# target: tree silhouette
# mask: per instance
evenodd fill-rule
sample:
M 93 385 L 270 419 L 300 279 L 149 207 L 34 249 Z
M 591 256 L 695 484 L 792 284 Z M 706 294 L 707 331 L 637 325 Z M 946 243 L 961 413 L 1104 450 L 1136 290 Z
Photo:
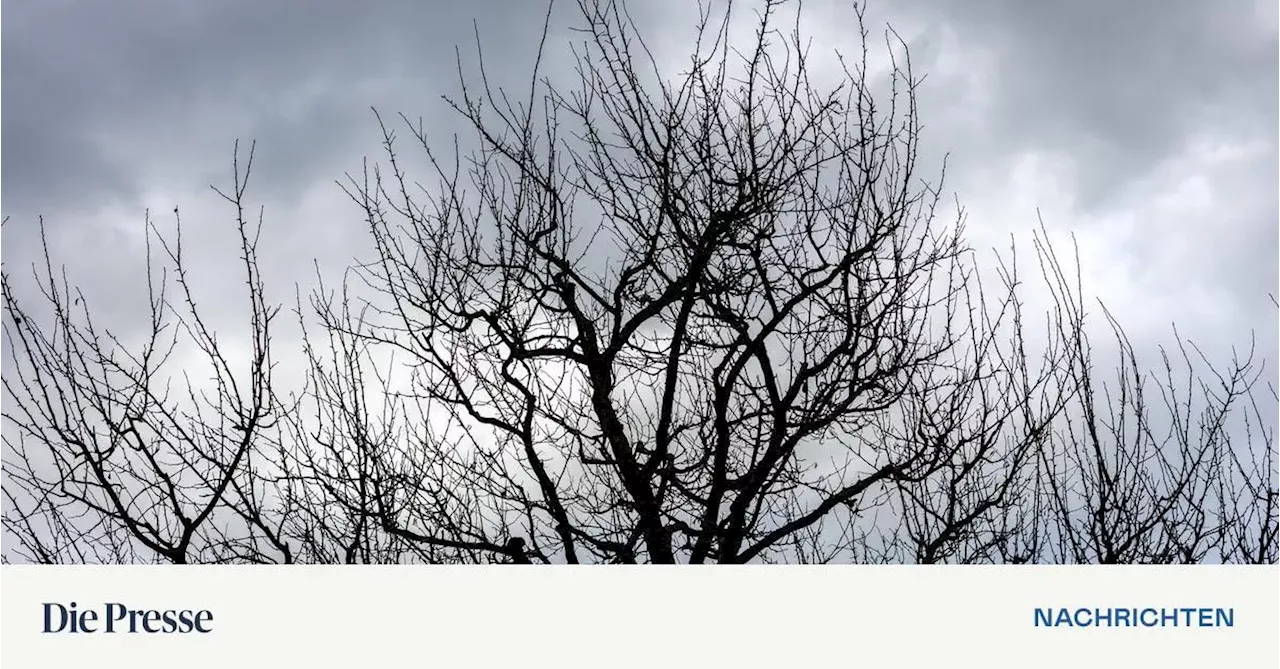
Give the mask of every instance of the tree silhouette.
M 378 115 L 386 160 L 341 183 L 369 227 L 376 254 L 351 268 L 337 291 L 321 282 L 295 309 L 307 368 L 305 383 L 292 388 L 275 374 L 279 307 L 268 304 L 258 270 L 257 230 L 245 212 L 252 151 L 223 196 L 235 211 L 249 311 L 246 360 L 234 357 L 200 314 L 178 232 L 167 237 L 148 219 L 150 338 L 137 345 L 102 329 L 46 251 L 36 275 L 49 316 L 29 310 L 4 272 L 5 343 L 15 369 L 5 377 L 5 558 L 40 562 L 423 562 L 504 563 L 985 562 L 1276 562 L 1274 434 L 1252 396 L 1261 368 L 1248 355 L 1223 374 L 1183 339 L 1156 378 L 1145 372 L 1118 322 L 1104 313 L 1121 355 L 1113 382 L 1103 383 L 1088 334 L 1083 290 L 1041 234 L 1035 253 L 1054 300 L 1043 331 L 1029 332 L 1016 257 L 985 276 L 964 240 L 963 217 L 940 221 L 941 170 L 932 185 L 919 174 L 916 77 L 902 41 L 888 33 L 888 73 L 871 68 L 861 6 L 853 8 L 863 47 L 830 86 L 816 83 L 798 21 L 783 27 L 782 2 L 768 1 L 756 15 L 752 42 L 731 44 L 730 14 L 703 8 L 687 69 L 667 79 L 621 3 L 581 0 L 574 84 L 556 84 L 535 65 L 527 98 L 490 86 L 483 64 L 448 102 L 474 132 L 475 150 L 451 153 L 404 117 L 401 125 L 429 162 L 435 187 L 421 186 L 404 166 L 395 129 Z M 179 346 L 199 351 L 208 380 L 171 374 L 170 354 Z M 155 238 L 167 271 L 152 265 Z

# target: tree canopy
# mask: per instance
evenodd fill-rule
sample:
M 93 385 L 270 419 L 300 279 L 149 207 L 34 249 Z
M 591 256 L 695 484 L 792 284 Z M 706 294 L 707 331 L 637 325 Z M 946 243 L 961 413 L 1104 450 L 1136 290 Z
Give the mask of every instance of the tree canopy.
M 1029 308 L 1017 256 L 986 268 L 966 242 L 962 213 L 944 214 L 943 169 L 919 165 L 918 76 L 901 41 L 887 33 L 888 72 L 869 66 L 873 40 L 854 6 L 863 51 L 842 56 L 839 80 L 821 84 L 811 74 L 811 45 L 777 0 L 763 3 L 750 42 L 731 36 L 729 11 L 704 10 L 684 69 L 665 73 L 621 2 L 580 0 L 575 80 L 568 85 L 533 69 L 527 90 L 492 88 L 484 69 L 459 68 L 462 88 L 446 101 L 474 133 L 470 149 L 401 118 L 378 118 L 383 158 L 339 182 L 368 227 L 375 253 L 353 265 L 337 288 L 318 281 L 293 310 L 301 341 L 280 339 L 291 313 L 268 301 L 259 268 L 258 228 L 246 195 L 254 153 L 237 149 L 232 188 L 219 190 L 234 218 L 247 314 L 248 350 L 231 351 L 199 305 L 180 234 L 148 220 L 148 338 L 125 341 L 103 328 L 47 252 L 37 263 L 38 306 L 21 297 L 4 267 L 4 343 L 14 369 L 4 377 L 5 559 L 41 562 L 306 563 L 745 563 L 1109 563 L 1276 562 L 1275 432 L 1258 407 L 1260 363 L 1251 354 L 1216 364 L 1181 337 L 1153 363 L 1134 349 L 1117 319 L 1086 296 L 1073 263 L 1038 232 L 1032 245 L 1033 276 L 1053 299 L 1047 310 Z M 206 380 L 174 368 L 177 347 L 194 347 L 211 373 Z M 278 362 L 299 352 L 307 364 L 301 380 L 279 373 Z M 407 143 L 431 168 L 413 176 L 401 156 Z M 1118 363 L 1095 354 L 1096 321 Z

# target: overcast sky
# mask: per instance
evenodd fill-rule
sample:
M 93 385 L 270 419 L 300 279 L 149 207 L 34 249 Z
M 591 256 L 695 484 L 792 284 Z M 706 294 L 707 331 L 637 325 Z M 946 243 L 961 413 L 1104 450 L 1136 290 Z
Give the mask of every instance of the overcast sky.
M 445 142 L 456 128 L 439 95 L 457 92 L 453 45 L 469 48 L 475 19 L 491 65 L 515 82 L 529 71 L 544 4 L 517 0 L 348 2 L 313 0 L 11 0 L 3 14 L 3 213 L 5 270 L 16 273 L 33 259 L 37 215 L 44 215 L 59 260 L 85 285 L 96 309 L 125 327 L 139 306 L 142 213 L 149 208 L 166 222 L 180 205 L 191 252 L 207 278 L 236 260 L 226 210 L 207 185 L 228 183 L 233 140 L 258 140 L 258 160 L 250 200 L 265 207 L 263 258 L 276 299 L 291 299 L 294 282 L 308 283 L 313 257 L 325 267 L 344 267 L 366 242 L 360 214 L 333 183 L 367 156 L 378 157 L 380 138 L 369 107 L 422 118 Z M 1277 15 L 1273 0 L 868 0 L 873 37 L 890 22 L 911 46 L 916 70 L 929 73 L 920 101 L 929 161 L 950 154 L 948 185 L 964 205 L 975 246 L 1003 245 L 1011 233 L 1025 245 L 1040 213 L 1059 240 L 1074 232 L 1081 242 L 1087 289 L 1103 297 L 1140 342 L 1167 341 L 1171 322 L 1213 351 L 1246 341 L 1253 329 L 1267 358 L 1276 359 L 1277 317 L 1268 297 L 1277 284 Z M 679 62 L 689 2 L 633 2 L 664 58 Z M 827 0 L 805 5 L 816 51 L 846 45 L 852 36 L 847 6 Z M 240 312 L 239 282 L 208 281 L 199 286 L 206 305 L 226 317 Z M 572 3 L 561 0 L 556 25 L 572 21 Z

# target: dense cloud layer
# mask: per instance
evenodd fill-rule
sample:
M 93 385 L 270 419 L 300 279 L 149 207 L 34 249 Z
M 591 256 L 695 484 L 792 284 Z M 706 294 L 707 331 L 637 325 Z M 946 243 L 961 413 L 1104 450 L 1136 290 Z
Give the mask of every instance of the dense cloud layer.
M 311 283 L 316 266 L 331 276 L 368 251 L 364 220 L 334 181 L 359 170 L 365 155 L 381 160 L 380 133 L 369 107 L 416 117 L 446 152 L 461 125 L 439 96 L 458 94 L 457 58 L 474 70 L 474 28 L 480 35 L 491 82 L 525 87 L 534 62 L 545 4 L 514 0 L 467 2 L 396 0 L 362 4 L 336 0 L 120 1 L 0 1 L 0 217 L 10 216 L 0 235 L 0 259 L 28 298 L 38 298 L 23 267 L 36 259 L 43 220 L 55 258 L 85 290 L 94 314 L 123 335 L 146 324 L 141 262 L 146 215 L 168 231 L 179 212 L 197 300 L 235 354 L 247 309 L 230 212 L 208 185 L 229 186 L 233 142 L 258 142 L 249 201 L 266 212 L 261 255 L 270 302 L 292 302 L 294 285 Z M 978 249 L 1005 248 L 1013 238 L 1025 252 L 1039 216 L 1062 249 L 1073 234 L 1080 244 L 1086 291 L 1104 298 L 1145 354 L 1169 338 L 1173 321 L 1215 360 L 1260 330 L 1262 355 L 1280 357 L 1280 316 L 1267 294 L 1280 288 L 1279 153 L 1280 124 L 1280 16 L 1271 0 L 1086 0 L 1073 3 L 1030 3 L 1018 0 L 867 0 L 875 52 L 886 22 L 910 45 L 917 74 L 929 74 L 921 89 L 925 169 L 932 175 L 948 155 L 947 187 L 965 208 L 970 239 Z M 632 7 L 658 62 L 673 76 L 684 66 L 692 3 L 635 0 Z M 815 76 L 835 73 L 831 51 L 856 46 L 848 7 L 839 0 L 809 0 L 803 24 L 813 37 Z M 544 75 L 571 78 L 572 0 L 558 0 Z M 295 342 L 277 331 L 279 348 L 292 354 Z
M 364 241 L 359 218 L 332 182 L 378 151 L 378 136 L 369 107 L 421 116 L 445 138 L 456 129 L 438 96 L 457 91 L 454 46 L 470 54 L 474 18 L 485 42 L 491 69 L 518 81 L 529 69 L 543 10 L 539 3 L 379 2 L 68 2 L 11 3 L 3 25 L 4 151 L 3 156 L 4 260 L 11 269 L 34 257 L 36 215 L 44 214 L 58 254 L 105 312 L 125 319 L 134 307 L 143 210 L 168 214 L 177 205 L 210 273 L 232 258 L 225 213 L 206 186 L 228 181 L 231 143 L 238 138 L 260 142 L 253 200 L 266 206 L 268 277 L 284 300 L 310 276 L 312 257 L 326 267 L 343 267 Z M 1078 234 L 1090 289 L 1104 296 L 1143 341 L 1165 339 L 1171 321 L 1218 351 L 1256 329 L 1267 355 L 1276 349 L 1276 319 L 1269 299 L 1277 274 L 1277 35 L 1274 3 L 1249 0 L 1031 3 L 1015 0 L 872 2 L 873 29 L 890 21 L 914 49 L 916 68 L 930 74 L 922 93 L 926 146 L 935 160 L 950 152 L 949 183 L 968 210 L 976 246 L 1004 245 L 1011 231 L 1024 241 L 1040 208 L 1051 231 Z M 660 52 L 677 63 L 679 24 L 689 15 L 635 3 Z M 848 39 L 842 21 L 814 21 L 816 50 Z M 208 304 L 233 304 L 235 285 L 206 285 Z M 825 1 L 806 7 L 817 16 L 846 9 Z M 568 21 L 573 5 L 561 2 L 557 16 Z

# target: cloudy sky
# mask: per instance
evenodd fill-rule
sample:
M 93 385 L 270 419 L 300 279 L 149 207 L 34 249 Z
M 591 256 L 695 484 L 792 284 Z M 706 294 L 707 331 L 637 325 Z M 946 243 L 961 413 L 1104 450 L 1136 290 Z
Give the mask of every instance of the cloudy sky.
M 179 205 L 201 283 L 199 295 L 217 318 L 241 313 L 237 281 L 217 281 L 236 258 L 226 209 L 207 186 L 229 184 L 232 142 L 257 140 L 258 156 L 250 199 L 265 208 L 264 262 L 276 299 L 291 299 L 294 282 L 308 283 L 314 258 L 325 268 L 342 268 L 365 247 L 361 215 L 333 183 L 367 156 L 378 157 L 380 136 L 369 107 L 419 118 L 445 142 L 458 127 L 439 97 L 458 92 L 454 45 L 470 53 L 474 19 L 491 69 L 514 84 L 529 72 L 544 4 L 513 0 L 340 2 L 336 0 L 13 0 L 3 15 L 3 210 L 5 271 L 18 272 L 34 258 L 38 216 L 44 216 L 56 257 L 85 288 L 99 313 L 124 327 L 144 303 L 139 291 L 144 211 L 158 213 L 163 228 Z M 1255 332 L 1268 359 L 1277 357 L 1277 315 L 1269 299 L 1277 284 L 1277 15 L 1271 0 L 867 0 L 873 38 L 890 22 L 911 47 L 916 71 L 929 73 L 920 98 L 928 161 L 950 156 L 948 183 L 966 209 L 972 241 L 981 248 L 1029 242 L 1038 209 L 1057 240 L 1079 239 L 1088 290 L 1103 297 L 1140 343 L 1167 340 L 1172 323 L 1211 350 L 1222 351 Z M 690 3 L 636 0 L 632 7 L 665 61 L 680 63 Z M 848 46 L 853 35 L 847 4 L 813 0 L 804 9 L 816 52 Z M 557 36 L 572 19 L 572 3 L 561 0 L 556 14 Z

